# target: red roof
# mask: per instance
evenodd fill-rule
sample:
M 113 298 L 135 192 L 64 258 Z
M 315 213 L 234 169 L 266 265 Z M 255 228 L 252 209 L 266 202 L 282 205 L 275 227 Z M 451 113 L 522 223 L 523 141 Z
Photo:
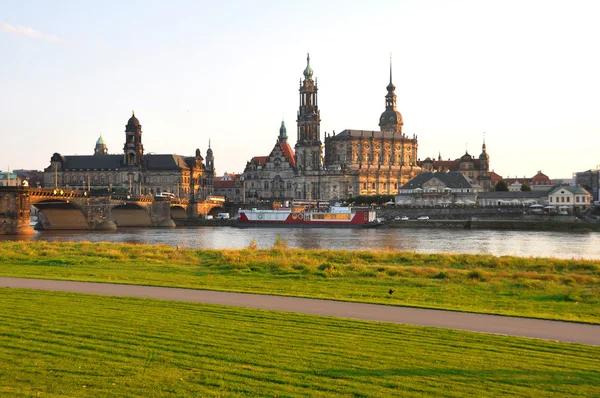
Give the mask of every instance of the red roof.
M 265 166 L 267 161 L 268 156 L 257 156 L 252 158 L 252 162 L 258 164 L 256 165 Z
M 521 177 L 523 178 L 505 178 L 504 180 L 508 186 L 514 183 L 526 184 L 530 185 L 531 181 L 530 179 L 526 177 Z
M 284 144 L 280 143 L 280 146 L 286 158 L 290 164 L 291 166 L 295 166 L 295 158 L 293 150 L 287 140 L 283 143 Z
M 552 185 L 551 181 L 548 176 L 539 171 L 534 177 L 532 177 L 531 181 L 533 185 Z
M 494 184 L 499 181 L 503 179 L 502 176 L 501 176 L 493 171 L 492 171 L 488 174 L 490 174 L 490 180 L 492 184 Z
M 227 188 L 234 187 L 235 181 L 231 180 L 214 180 L 213 182 L 213 186 L 216 188 Z

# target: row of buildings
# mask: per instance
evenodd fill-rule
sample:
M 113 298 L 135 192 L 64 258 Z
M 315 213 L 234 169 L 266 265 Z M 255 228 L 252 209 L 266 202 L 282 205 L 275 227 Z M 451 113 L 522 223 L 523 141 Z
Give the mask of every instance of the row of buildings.
M 589 192 L 579 185 L 549 184 L 536 184 L 529 190 L 485 191 L 481 190 L 479 186 L 471 184 L 465 176 L 459 172 L 423 172 L 402 187 L 396 196 L 394 204 L 398 206 L 417 207 L 435 207 L 468 206 L 473 205 L 498 207 L 509 206 L 526 206 L 537 211 L 564 211 L 569 212 L 586 209 L 592 205 L 593 198 Z
M 455 200 L 474 202 L 482 194 L 488 192 L 502 177 L 490 170 L 490 158 L 484 141 L 480 155 L 474 156 L 467 153 L 453 160 L 443 160 L 441 156 L 420 160 L 418 153 L 418 136 L 408 136 L 403 130 L 403 118 L 397 107 L 396 88 L 393 83 L 391 62 L 384 109 L 378 120 L 379 130 L 346 129 L 338 133 L 322 135 L 320 129 L 321 114 L 318 104 L 318 88 L 308 55 L 299 88 L 299 105 L 295 126 L 296 143 L 290 144 L 285 124 L 282 120 L 275 142 L 268 155 L 252 157 L 246 164 L 243 173 L 225 173 L 221 178 L 215 175 L 214 155 L 209 143 L 205 159 L 197 148 L 192 156 L 145 153 L 142 141 L 142 127 L 134 113 L 125 126 L 125 140 L 122 153 L 110 154 L 102 136 L 97 140 L 93 155 L 79 156 L 65 156 L 55 152 L 43 174 L 42 186 L 143 194 L 173 193 L 179 197 L 202 199 L 212 195 L 222 195 L 233 201 L 246 203 L 269 202 L 282 202 L 290 200 L 321 200 L 344 199 L 360 195 L 398 195 L 402 199 L 408 191 L 424 184 L 424 180 L 433 173 L 438 178 L 420 189 L 436 190 L 461 189 Z M 510 191 L 520 191 L 525 184 L 536 190 L 549 190 L 555 183 L 539 171 L 533 178 L 504 178 Z M 594 200 L 598 200 L 598 174 L 591 171 L 583 178 L 592 189 Z M 438 204 L 451 200 L 445 197 L 436 200 Z
M 299 89 L 299 106 L 296 123 L 296 143 L 293 149 L 289 142 L 285 123 L 282 122 L 275 144 L 267 156 L 255 156 L 247 162 L 239 184 L 241 194 L 243 202 L 279 201 L 299 199 L 304 200 L 324 200 L 341 199 L 359 195 L 396 195 L 403 186 L 424 171 L 457 171 L 482 190 L 489 190 L 491 183 L 489 168 L 489 156 L 484 142 L 481 155 L 476 158 L 467 153 L 457 160 L 445 162 L 428 158 L 421 162 L 418 156 L 418 139 L 416 135 L 409 136 L 403 130 L 403 118 L 397 107 L 397 98 L 392 78 L 392 68 L 390 62 L 390 74 L 385 97 L 385 109 L 379 118 L 379 131 L 346 129 L 337 134 L 325 134 L 323 146 L 320 130 L 320 111 L 318 107 L 318 87 L 313 78 L 313 70 L 310 64 L 310 56 L 307 56 L 307 63 Z M 220 192 L 219 182 L 215 191 Z M 235 184 L 227 181 L 228 187 Z
M 55 152 L 52 156 L 49 165 L 44 171 L 43 186 L 67 188 L 101 192 L 123 192 L 142 195 L 155 195 L 168 192 L 180 197 L 203 199 L 211 194 L 215 169 L 213 152 L 209 144 L 205 159 L 198 148 L 193 156 L 185 156 L 174 154 L 165 154 L 145 153 L 142 141 L 142 125 L 133 113 L 125 127 L 125 140 L 122 153 L 116 154 L 109 154 L 107 145 L 101 136 L 97 139 L 93 155 L 79 155 L 65 156 Z

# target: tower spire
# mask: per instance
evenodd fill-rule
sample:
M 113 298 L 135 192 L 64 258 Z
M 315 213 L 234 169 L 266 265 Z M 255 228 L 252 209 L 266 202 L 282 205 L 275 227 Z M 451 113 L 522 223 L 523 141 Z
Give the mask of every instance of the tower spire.
M 392 54 L 390 51 L 390 85 L 393 85 L 392 80 Z
M 286 129 L 284 120 L 282 120 L 281 125 L 279 132 L 280 132 L 279 137 L 279 141 L 282 143 L 287 140 L 287 131 Z
M 401 114 L 397 111 L 396 104 L 396 100 L 395 87 L 392 81 L 392 55 L 390 52 L 390 72 L 389 70 L 390 80 L 386 88 L 387 92 L 385 96 L 385 112 L 381 115 L 379 125 L 382 132 L 402 132 L 403 123 Z
M 312 80 L 313 72 L 313 71 L 310 65 L 310 55 L 311 54 L 307 53 L 307 65 L 303 73 L 304 74 L 305 80 Z

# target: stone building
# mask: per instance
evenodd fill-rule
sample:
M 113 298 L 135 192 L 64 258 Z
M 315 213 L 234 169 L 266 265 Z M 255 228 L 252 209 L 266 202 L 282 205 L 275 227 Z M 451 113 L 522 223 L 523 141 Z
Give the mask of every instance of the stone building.
M 473 205 L 476 203 L 477 191 L 471 184 L 463 174 L 457 171 L 450 172 L 423 172 L 401 187 L 395 198 L 396 205 L 418 206 L 425 207 L 445 207 L 453 205 Z
M 245 184 L 241 174 L 229 173 L 225 172 L 222 177 L 215 177 L 213 181 L 213 194 L 217 196 L 222 196 L 228 201 L 232 201 L 236 203 L 244 203 L 245 201 L 243 185 Z
M 476 158 L 467 152 L 459 158 L 454 160 L 443 160 L 440 153 L 437 160 L 429 157 L 422 161 L 417 162 L 422 168 L 424 172 L 459 172 L 472 184 L 479 185 L 483 191 L 489 191 L 492 185 L 491 182 L 492 176 L 490 170 L 490 158 L 484 141 L 482 147 L 482 151 L 478 158 Z
M 243 185 L 245 192 L 245 202 L 254 203 L 262 201 L 282 201 L 294 198 L 294 188 L 297 184 L 296 179 L 298 171 L 296 167 L 296 159 L 293 151 L 287 140 L 287 132 L 284 121 L 282 121 L 277 140 L 273 148 L 268 156 L 261 156 L 253 157 L 246 165 L 243 175 Z M 309 150 L 301 154 L 301 156 L 308 156 L 310 160 Z M 306 157 L 302 158 L 306 162 Z
M 184 156 L 173 154 L 145 154 L 142 142 L 142 126 L 133 113 L 125 128 L 125 142 L 122 154 L 109 154 L 107 146 L 102 137 L 97 140 L 94 150 L 94 155 L 84 155 L 64 156 L 58 153 L 52 154 L 50 166 L 44 170 L 44 186 L 86 190 L 138 194 L 157 194 L 167 192 L 173 193 L 178 197 L 202 199 L 212 193 L 212 184 L 214 173 L 214 157 L 209 143 L 206 160 L 200 155 L 200 150 L 196 149 L 195 156 Z
M 591 193 L 593 201 L 599 201 L 600 183 L 600 169 L 588 169 L 590 170 L 575 173 L 574 178 L 576 185 L 580 185 L 586 189 L 587 191 Z
M 395 87 L 392 81 L 392 69 L 390 63 L 390 78 L 385 99 L 385 110 L 379 118 L 380 131 L 368 131 L 347 129 L 338 134 L 326 135 L 325 142 L 325 166 L 328 171 L 341 171 L 351 183 L 341 185 L 342 189 L 338 191 L 330 190 L 330 194 L 337 194 L 342 197 L 353 195 L 361 195 L 396 194 L 399 188 L 421 172 L 421 168 L 417 165 L 418 153 L 418 142 L 416 136 L 410 137 L 403 133 L 403 117 L 397 109 Z
M 550 189 L 555 185 L 549 177 L 540 171 L 539 171 L 532 177 L 518 177 L 510 178 L 512 177 L 503 178 L 503 180 L 507 185 L 509 191 L 517 191 L 522 189 L 523 185 L 527 185 L 533 190 L 539 190 L 546 191 Z
M 0 186 L 18 186 L 22 184 L 21 179 L 16 173 L 12 172 L 9 171 L 5 172 L 0 171 Z
M 297 140 L 293 152 L 287 140 L 283 123 L 278 140 L 270 155 L 253 157 L 247 164 L 244 172 L 246 201 L 275 200 L 319 200 L 340 199 L 358 195 L 395 194 L 400 186 L 422 171 L 417 164 L 418 141 L 416 136 L 407 137 L 402 130 L 403 119 L 396 106 L 396 97 L 390 65 L 390 80 L 385 98 L 385 110 L 379 118 L 380 131 L 345 130 L 338 134 L 325 135 L 325 155 L 323 159 L 323 147 L 320 130 L 320 111 L 318 107 L 318 89 L 308 55 L 299 91 L 299 109 L 297 115 Z
M 580 186 L 556 186 L 549 193 L 549 205 L 557 207 L 558 211 L 563 210 L 570 212 L 576 210 L 584 210 L 591 206 L 592 202 L 592 195 L 587 190 Z

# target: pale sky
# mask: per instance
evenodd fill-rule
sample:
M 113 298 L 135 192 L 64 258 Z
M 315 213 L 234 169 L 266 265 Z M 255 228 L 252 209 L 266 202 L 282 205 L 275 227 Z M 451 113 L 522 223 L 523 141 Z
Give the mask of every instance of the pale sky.
M 290 144 L 296 144 L 296 113 L 298 109 L 298 86 L 309 51 L 314 75 L 318 79 L 321 133 L 351 129 L 377 130 L 389 76 L 389 54 L 393 53 L 393 79 L 406 135 L 418 135 L 420 159 L 441 154 L 444 159 L 461 157 L 466 147 L 471 155 L 479 155 L 484 132 L 492 169 L 504 177 L 533 176 L 540 169 L 552 178 L 562 178 L 600 165 L 600 1 L 346 1 L 63 1 L 1 1 L 0 8 L 0 169 L 44 169 L 54 151 L 66 155 L 91 155 L 100 132 L 112 153 L 122 153 L 125 125 L 133 109 L 142 124 L 144 151 L 192 156 L 198 147 L 204 156 L 210 138 L 218 174 L 241 171 L 253 156 L 268 155 L 275 143 L 282 117 L 286 122 Z

